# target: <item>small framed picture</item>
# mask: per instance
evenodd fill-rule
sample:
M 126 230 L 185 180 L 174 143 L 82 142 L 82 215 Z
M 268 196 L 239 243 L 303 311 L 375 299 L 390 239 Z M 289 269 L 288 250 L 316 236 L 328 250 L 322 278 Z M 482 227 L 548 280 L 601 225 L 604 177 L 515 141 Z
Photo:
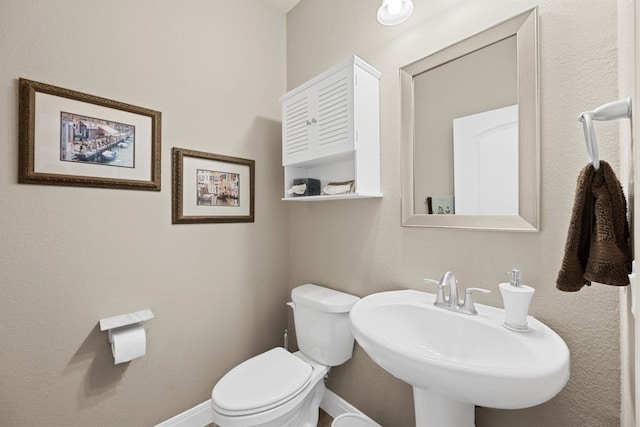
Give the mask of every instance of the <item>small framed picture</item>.
M 444 195 L 440 196 L 433 196 L 427 197 L 427 208 L 428 214 L 455 214 L 455 205 L 454 201 L 455 199 L 453 195 Z
M 46 84 L 19 78 L 19 166 L 18 179 L 19 183 L 77 186 L 160 191 L 161 147 L 161 112 Z
M 254 183 L 255 161 L 251 160 L 179 148 L 173 148 L 172 213 L 172 223 L 176 224 L 197 223 L 221 223 L 254 222 Z

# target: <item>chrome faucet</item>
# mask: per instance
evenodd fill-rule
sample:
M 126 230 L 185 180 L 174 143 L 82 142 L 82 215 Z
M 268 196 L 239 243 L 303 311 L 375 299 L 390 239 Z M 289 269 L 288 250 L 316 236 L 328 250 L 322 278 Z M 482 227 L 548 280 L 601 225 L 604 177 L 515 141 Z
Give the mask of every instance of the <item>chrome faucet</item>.
M 449 295 L 445 302 L 444 306 L 452 308 L 457 307 L 459 304 L 458 294 L 457 281 L 453 272 L 448 271 L 445 272 L 440 281 L 438 286 L 449 287 Z
M 439 282 L 431 279 L 425 278 L 423 282 L 427 283 L 436 284 L 438 288 L 434 305 L 445 309 L 471 315 L 477 314 L 473 298 L 473 292 L 489 293 L 492 291 L 481 288 L 467 288 L 464 293 L 464 298 L 461 304 L 458 297 L 458 282 L 453 272 L 446 271 Z M 447 298 L 444 293 L 444 288 L 449 286 L 449 293 Z

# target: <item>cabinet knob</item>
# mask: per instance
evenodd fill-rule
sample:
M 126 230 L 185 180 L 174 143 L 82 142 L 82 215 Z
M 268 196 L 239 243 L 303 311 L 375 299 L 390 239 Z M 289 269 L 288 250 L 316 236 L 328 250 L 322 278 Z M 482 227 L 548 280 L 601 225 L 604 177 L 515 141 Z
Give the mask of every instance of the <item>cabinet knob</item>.
M 307 119 L 306 124 L 309 126 L 318 122 L 317 121 L 315 118 L 310 119 L 312 120 L 308 120 Z

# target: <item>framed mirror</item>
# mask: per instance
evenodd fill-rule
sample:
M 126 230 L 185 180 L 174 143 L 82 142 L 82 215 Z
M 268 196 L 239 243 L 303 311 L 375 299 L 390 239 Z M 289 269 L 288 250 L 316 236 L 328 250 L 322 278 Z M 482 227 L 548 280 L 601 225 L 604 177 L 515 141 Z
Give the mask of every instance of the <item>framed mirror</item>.
M 402 226 L 461 228 L 522 231 L 539 231 L 539 165 L 540 159 L 537 12 L 534 8 L 410 64 L 400 68 L 402 133 Z

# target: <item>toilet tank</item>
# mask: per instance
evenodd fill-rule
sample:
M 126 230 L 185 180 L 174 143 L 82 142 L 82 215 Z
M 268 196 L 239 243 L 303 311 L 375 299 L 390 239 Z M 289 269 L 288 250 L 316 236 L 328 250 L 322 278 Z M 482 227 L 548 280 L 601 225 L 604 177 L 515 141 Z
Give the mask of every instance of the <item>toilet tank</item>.
M 351 331 L 349 319 L 349 313 L 352 307 L 359 299 L 358 297 L 342 292 L 312 284 L 306 284 L 294 288 L 291 294 L 294 310 L 294 321 L 298 346 L 301 352 L 315 361 L 327 366 L 338 366 L 351 358 L 354 344 L 354 338 Z

